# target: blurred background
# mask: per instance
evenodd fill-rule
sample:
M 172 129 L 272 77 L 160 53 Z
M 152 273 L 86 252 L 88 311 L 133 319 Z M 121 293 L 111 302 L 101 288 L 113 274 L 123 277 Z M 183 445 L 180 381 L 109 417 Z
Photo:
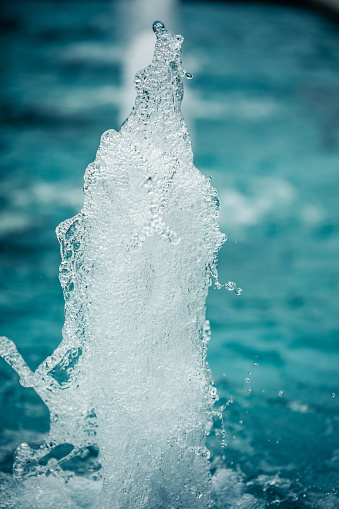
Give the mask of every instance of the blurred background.
M 212 180 L 220 195 L 221 228 L 229 237 L 219 256 L 220 282 L 233 281 L 244 290 L 242 295 L 211 288 L 208 300 L 208 314 L 212 328 L 208 359 L 224 412 L 227 448 L 221 449 L 211 430 L 212 470 L 224 462 L 228 474 L 220 481 L 225 491 L 225 507 L 338 508 L 339 436 L 338 406 L 339 336 L 339 229 L 338 198 L 339 176 L 339 2 L 241 2 L 170 0 L 64 0 L 13 0 L 1 3 L 0 200 L 0 333 L 13 339 L 30 367 L 34 369 L 60 344 L 63 321 L 63 298 L 58 279 L 59 247 L 54 231 L 59 223 L 81 209 L 84 168 L 94 159 L 101 133 L 110 128 L 118 129 L 134 103 L 133 74 L 150 62 L 155 39 L 150 26 L 155 19 L 161 19 L 171 32 L 184 35 L 183 58 L 185 68 L 195 76 L 186 84 L 183 111 L 192 137 L 195 165 Z M 0 469 L 4 478 L 11 473 L 14 448 L 20 443 L 40 444 L 49 425 L 48 412 L 33 390 L 21 388 L 13 371 L 0 359 Z

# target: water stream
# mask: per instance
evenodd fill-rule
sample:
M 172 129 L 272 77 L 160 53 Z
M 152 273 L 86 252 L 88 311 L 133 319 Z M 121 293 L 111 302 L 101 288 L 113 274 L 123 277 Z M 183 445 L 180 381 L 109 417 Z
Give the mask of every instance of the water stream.
M 80 213 L 60 224 L 57 229 L 62 259 L 59 276 L 65 299 L 65 320 L 62 343 L 34 372 L 28 367 L 12 342 L 3 336 L 0 343 L 0 354 L 18 373 L 21 385 L 34 388 L 50 412 L 50 430 L 45 443 L 36 449 L 23 442 L 16 451 L 13 470 L 19 493 L 19 507 L 60 509 L 68 507 L 137 508 L 209 508 L 213 502 L 208 449 L 204 440 L 211 426 L 216 390 L 212 385 L 206 359 L 206 350 L 210 332 L 205 303 L 209 287 L 217 277 L 217 253 L 224 240 L 218 225 L 218 200 L 216 191 L 194 165 L 190 138 L 181 113 L 184 78 L 193 76 L 183 69 L 181 58 L 182 36 L 172 36 L 160 21 L 153 24 L 156 40 L 153 62 L 134 77 L 137 96 L 133 110 L 118 132 L 109 129 L 102 136 L 95 160 L 85 172 L 84 204 Z M 80 476 L 71 464 L 79 457 L 88 460 L 87 471 Z

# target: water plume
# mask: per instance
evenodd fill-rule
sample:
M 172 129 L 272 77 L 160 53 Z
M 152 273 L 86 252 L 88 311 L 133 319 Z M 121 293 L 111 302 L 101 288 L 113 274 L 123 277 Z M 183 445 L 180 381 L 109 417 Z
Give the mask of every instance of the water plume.
M 211 333 L 205 313 L 205 300 L 213 278 L 217 277 L 216 258 L 224 239 L 219 230 L 217 194 L 208 181 L 194 166 L 190 138 L 181 113 L 184 77 L 192 77 L 183 68 L 181 57 L 182 36 L 172 36 L 159 20 L 153 24 L 156 40 L 153 62 L 134 77 L 137 96 L 131 113 L 118 132 L 111 130 L 103 133 L 95 160 L 85 171 L 84 204 L 80 213 L 60 224 L 57 229 L 62 259 L 59 276 L 65 299 L 65 320 L 62 343 L 34 372 L 30 370 L 10 340 L 2 338 L 0 344 L 1 356 L 19 373 L 21 385 L 34 388 L 50 411 L 50 430 L 45 442 L 38 450 L 21 443 L 15 454 L 14 477 L 17 483 L 16 502 L 21 497 L 20 508 L 57 508 L 97 507 L 106 508 L 206 508 L 212 505 L 209 451 L 204 443 L 217 392 L 211 383 L 206 358 L 206 347 Z M 13 495 L 8 500 L 8 507 L 15 507 Z

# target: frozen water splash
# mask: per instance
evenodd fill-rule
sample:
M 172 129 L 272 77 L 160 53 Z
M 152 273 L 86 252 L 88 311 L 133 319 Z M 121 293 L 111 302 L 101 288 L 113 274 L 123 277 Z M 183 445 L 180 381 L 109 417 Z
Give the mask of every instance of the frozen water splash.
M 205 317 L 205 301 L 212 278 L 217 277 L 216 257 L 225 237 L 219 231 L 217 194 L 205 177 L 194 166 L 190 138 L 181 113 L 184 77 L 193 77 L 182 66 L 181 55 L 182 36 L 172 36 L 158 20 L 153 24 L 156 40 L 153 62 L 135 76 L 137 96 L 132 112 L 119 131 L 110 130 L 103 134 L 95 160 L 85 171 L 84 206 L 78 215 L 60 224 L 56 230 L 61 249 L 60 279 L 65 299 L 65 321 L 61 345 L 32 373 L 10 340 L 2 338 L 0 345 L 2 357 L 18 372 L 21 384 L 35 389 L 50 410 L 50 431 L 45 443 L 37 451 L 22 443 L 15 453 L 14 476 L 18 483 L 15 498 L 21 497 L 20 508 L 86 508 L 204 508 L 212 505 L 209 453 L 204 441 L 217 392 L 211 384 L 205 357 L 210 330 Z M 77 461 L 83 461 L 81 476 L 77 470 Z

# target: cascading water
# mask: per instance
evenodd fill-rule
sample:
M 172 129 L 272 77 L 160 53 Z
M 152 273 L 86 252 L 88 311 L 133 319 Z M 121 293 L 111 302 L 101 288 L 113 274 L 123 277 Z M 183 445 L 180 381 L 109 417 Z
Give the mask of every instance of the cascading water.
M 9 495 L 5 507 L 57 509 L 83 507 L 122 508 L 203 508 L 212 506 L 211 479 L 205 438 L 217 393 L 211 384 L 205 357 L 210 331 L 205 315 L 205 302 L 212 277 L 216 277 L 216 257 L 224 239 L 218 228 L 218 197 L 208 181 L 194 166 L 190 138 L 180 110 L 183 93 L 183 76 L 192 77 L 182 68 L 181 55 L 182 36 L 172 36 L 160 21 L 152 25 L 157 38 L 152 64 L 135 76 L 137 96 L 133 110 L 119 131 L 110 130 L 103 134 L 95 161 L 85 170 L 84 205 L 80 213 L 57 226 L 57 234 L 61 248 L 60 280 L 65 297 L 65 321 L 62 344 L 32 373 L 11 341 L 6 338 L 0 340 L 1 355 L 19 374 L 21 384 L 35 389 L 50 410 L 50 431 L 45 443 L 36 450 L 23 443 L 15 452 L 14 477 L 17 481 L 16 492 Z M 76 467 L 76 461 L 84 461 L 81 475 Z

